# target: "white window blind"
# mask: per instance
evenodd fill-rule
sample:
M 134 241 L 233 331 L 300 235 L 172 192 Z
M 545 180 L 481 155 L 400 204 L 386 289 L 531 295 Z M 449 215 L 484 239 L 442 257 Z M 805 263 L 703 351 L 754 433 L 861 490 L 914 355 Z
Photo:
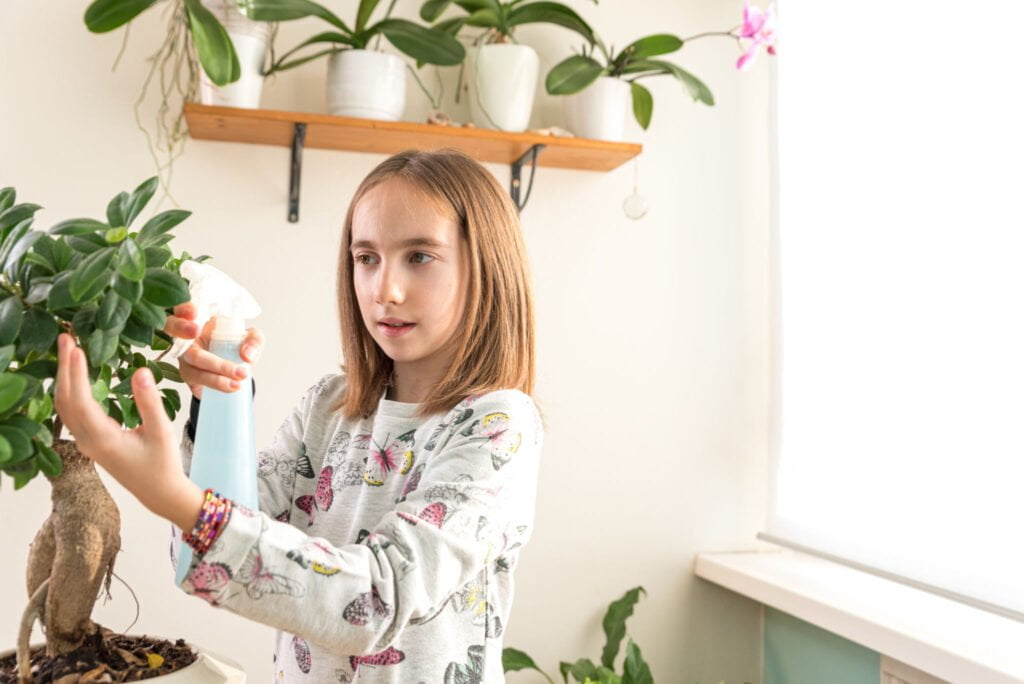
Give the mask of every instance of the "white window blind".
M 780 1 L 777 76 L 777 339 L 779 346 L 776 392 L 780 407 L 767 534 L 1024 615 L 1024 133 L 1024 59 L 1014 32 L 1024 25 L 1024 2 L 992 0 L 975 3 L 914 3 L 868 0 L 852 4 L 814 0 Z

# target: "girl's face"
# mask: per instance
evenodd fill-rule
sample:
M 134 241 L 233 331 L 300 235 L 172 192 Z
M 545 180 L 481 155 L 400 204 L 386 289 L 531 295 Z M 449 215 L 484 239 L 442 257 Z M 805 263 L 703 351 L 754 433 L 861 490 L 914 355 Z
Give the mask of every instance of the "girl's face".
M 396 177 L 381 183 L 362 196 L 353 212 L 350 254 L 353 261 L 353 279 L 363 321 L 375 341 L 394 362 L 399 385 L 404 385 L 404 394 L 419 393 L 441 377 L 451 360 L 450 340 L 462 322 L 469 276 L 468 247 L 455 220 L 443 215 L 407 181 Z M 399 328 L 386 326 L 382 319 L 396 319 L 413 325 Z

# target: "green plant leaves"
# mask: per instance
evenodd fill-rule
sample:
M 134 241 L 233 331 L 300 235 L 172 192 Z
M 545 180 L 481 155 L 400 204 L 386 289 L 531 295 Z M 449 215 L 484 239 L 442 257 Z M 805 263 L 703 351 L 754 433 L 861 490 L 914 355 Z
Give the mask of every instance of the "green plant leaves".
M 661 54 L 667 54 L 682 48 L 683 41 L 673 34 L 655 34 L 639 39 L 622 50 L 631 59 L 642 59 Z
M 671 75 L 684 84 L 693 99 L 709 106 L 714 106 L 714 98 L 709 88 L 701 81 L 677 65 L 667 60 L 639 59 L 630 62 L 622 73 L 627 74 L 643 72 L 637 78 L 661 74 L 667 74 Z
M 109 201 L 107 208 L 107 215 L 109 226 L 112 228 L 122 227 L 126 225 L 125 220 L 125 212 L 129 197 L 127 192 L 122 191 Z
M 239 79 L 241 72 L 240 64 L 232 43 L 224 27 L 210 11 L 203 6 L 199 0 L 185 0 L 185 6 L 196 51 L 203 69 L 215 84 L 222 87 Z
M 0 189 L 0 214 L 2 214 L 14 204 L 16 197 L 16 189 L 10 186 Z
M 97 366 L 104 363 L 116 353 L 120 335 L 120 330 L 110 330 L 97 327 L 91 332 L 86 343 L 86 350 L 90 365 Z
M 640 84 L 630 81 L 630 86 L 632 97 L 632 105 L 634 116 L 641 127 L 646 130 L 649 127 L 653 111 L 653 98 L 649 90 Z
M 22 376 L 6 372 L 0 373 L 0 412 L 5 411 L 16 404 L 22 395 L 27 381 Z
M 36 461 L 40 469 L 43 473 L 51 478 L 57 477 L 61 474 L 63 464 L 59 456 L 53 449 L 46 445 L 37 442 L 35 445 L 36 453 Z
M 142 183 L 133 191 L 127 202 L 125 209 L 125 220 L 123 226 L 129 227 L 134 220 L 153 196 L 159 184 L 159 177 L 153 176 Z
M 162 328 L 165 322 L 166 315 L 162 307 L 145 300 L 140 300 L 132 305 L 132 315 L 129 319 L 135 318 L 141 323 L 151 329 L 157 329 Z M 152 333 L 151 331 L 143 344 L 148 345 Z M 125 331 L 129 329 L 126 321 Z
M 20 299 L 16 296 L 10 296 L 0 302 L 0 346 L 11 344 L 16 338 L 21 327 L 23 318 L 23 308 Z
M 95 0 L 86 10 L 84 20 L 87 27 L 91 32 L 98 33 L 108 32 L 125 24 L 155 3 L 157 0 Z
M 190 216 L 192 212 L 183 210 L 168 210 L 153 216 L 143 227 L 136 238 L 139 246 L 143 248 L 159 244 L 159 237 Z
M 74 271 L 69 285 L 71 296 L 76 302 L 87 301 L 100 292 L 105 286 L 110 275 L 108 270 L 115 255 L 114 248 L 106 247 L 90 254 L 82 261 Z
M 502 653 L 502 664 L 504 672 L 517 671 L 527 669 L 531 669 L 538 672 L 551 682 L 551 678 L 539 668 L 530 656 L 523 651 L 508 647 L 505 647 Z
M 132 302 L 122 297 L 114 290 L 108 290 L 102 300 L 96 316 L 96 326 L 101 329 L 108 330 L 115 330 L 119 333 L 132 310 Z
M 182 277 L 169 271 L 157 268 L 149 268 L 146 272 L 143 282 L 143 299 L 162 307 L 171 307 L 189 300 L 190 295 L 187 283 Z
M 644 660 L 638 646 L 630 639 L 627 645 L 626 657 L 624 664 L 624 673 L 622 679 L 622 684 L 653 684 L 653 677 L 648 665 Z
M 0 213 L 0 240 L 5 239 L 11 228 L 25 220 L 33 217 L 36 211 L 42 208 L 41 206 L 36 204 L 25 203 L 12 206 Z
M 424 21 L 433 22 L 438 18 L 451 3 L 451 0 L 427 0 L 422 5 L 420 9 L 420 16 Z
M 31 351 L 42 353 L 49 351 L 56 340 L 60 328 L 52 315 L 43 309 L 32 307 L 25 312 L 20 333 L 20 343 L 18 351 L 19 356 L 23 358 Z
M 323 6 L 309 0 L 238 0 L 237 4 L 240 11 L 251 19 L 258 21 L 275 22 L 292 20 L 310 16 L 316 16 L 330 23 L 348 34 L 352 34 L 351 29 L 340 19 Z
M 362 32 L 366 26 L 367 22 L 379 3 L 379 0 L 360 0 L 357 12 L 357 17 L 355 29 L 356 33 Z
M 538 1 L 525 3 L 514 8 L 507 14 L 507 26 L 512 27 L 518 25 L 530 23 L 546 23 L 558 25 L 571 30 L 581 35 L 592 45 L 595 41 L 595 36 L 592 28 L 574 11 L 561 3 L 553 2 Z
M 108 228 L 107 224 L 90 218 L 76 218 L 59 222 L 50 228 L 47 232 L 50 235 L 75 235 L 92 234 Z
M 66 244 L 73 250 L 81 254 L 91 254 L 101 249 L 109 248 L 109 245 L 103 237 L 95 233 L 70 236 L 66 237 Z
M 138 244 L 134 239 L 129 237 L 122 242 L 118 249 L 118 270 L 121 276 L 131 281 L 141 281 L 145 275 L 146 263 L 145 253 L 140 248 Z
M 610 603 L 602 623 L 606 638 L 606 643 L 602 651 L 601 662 L 603 666 L 610 668 L 614 667 L 613 663 L 618 653 L 622 640 L 625 635 L 625 622 L 633 613 L 633 609 L 639 599 L 640 594 L 647 594 L 641 585 L 626 592 L 620 599 Z
M 113 290 L 119 294 L 122 298 L 134 304 L 142 297 L 143 286 L 141 281 L 136 281 L 128 280 L 121 275 L 119 275 L 114 279 Z
M 366 30 L 366 34 L 381 33 L 400 51 L 419 61 L 437 65 L 458 65 L 465 59 L 465 47 L 451 35 L 442 31 L 427 28 L 406 20 L 391 18 L 379 22 Z
M 605 70 L 598 62 L 591 58 L 581 55 L 573 55 L 559 63 L 548 72 L 545 81 L 545 87 L 548 93 L 554 95 L 566 95 L 579 92 L 595 81 Z

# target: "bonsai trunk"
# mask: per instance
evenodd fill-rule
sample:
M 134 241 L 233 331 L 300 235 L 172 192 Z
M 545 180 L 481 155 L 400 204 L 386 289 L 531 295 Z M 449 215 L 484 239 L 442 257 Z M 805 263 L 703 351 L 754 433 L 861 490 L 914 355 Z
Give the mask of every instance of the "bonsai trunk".
M 63 460 L 63 471 L 57 478 L 51 478 L 53 508 L 31 545 L 27 570 L 27 589 L 30 600 L 24 615 L 18 644 L 19 664 L 24 663 L 25 669 L 18 674 L 24 679 L 28 674 L 28 642 L 34 618 L 40 617 L 46 637 L 47 655 L 54 657 L 67 654 L 81 645 L 87 636 L 100 629 L 91 619 L 92 610 L 103 584 L 108 589 L 117 553 L 120 549 L 120 521 L 119 510 L 100 479 L 91 459 L 81 454 L 73 441 L 54 439 L 53 447 Z M 55 432 L 60 435 L 59 420 Z

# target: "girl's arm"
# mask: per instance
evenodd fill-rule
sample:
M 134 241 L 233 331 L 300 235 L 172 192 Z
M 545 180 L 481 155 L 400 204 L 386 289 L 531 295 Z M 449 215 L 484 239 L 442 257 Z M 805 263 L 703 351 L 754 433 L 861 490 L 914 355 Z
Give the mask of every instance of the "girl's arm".
M 260 450 L 257 456 L 257 481 L 260 510 L 275 518 L 280 518 L 289 511 L 295 480 L 295 462 L 304 449 L 302 445 L 303 428 L 303 416 L 308 414 L 309 406 L 314 396 L 315 384 L 310 387 L 277 429 L 270 447 Z M 179 450 L 183 469 L 186 476 L 190 474 L 191 462 L 194 448 L 195 428 L 201 401 L 193 396 L 190 408 L 190 417 L 183 429 Z M 173 567 L 177 567 L 177 559 L 180 553 L 181 529 L 171 524 L 170 559 Z M 284 468 L 276 467 L 281 461 L 286 464 Z M 253 391 L 255 395 L 255 380 L 252 379 Z
M 532 527 L 542 428 L 531 398 L 515 390 L 502 390 L 481 396 L 472 404 L 476 418 L 460 425 L 439 452 L 421 451 L 416 458 L 424 465 L 417 487 L 383 517 L 362 542 L 336 546 L 265 514 L 237 507 L 212 547 L 196 562 L 181 585 L 184 590 L 228 610 L 348 654 L 370 654 L 384 649 L 404 627 L 430 618 L 450 596 L 503 556 L 528 540 Z M 332 495 L 324 489 L 299 504 L 314 516 L 332 506 Z

